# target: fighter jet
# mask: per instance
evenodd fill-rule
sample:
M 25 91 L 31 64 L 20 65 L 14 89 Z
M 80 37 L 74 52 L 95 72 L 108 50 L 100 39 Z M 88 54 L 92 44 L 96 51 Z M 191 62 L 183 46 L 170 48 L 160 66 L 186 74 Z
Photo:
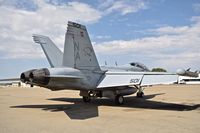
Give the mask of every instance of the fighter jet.
M 62 53 L 50 39 L 50 38 L 45 36 L 39 35 L 33 35 L 33 39 L 35 42 L 40 44 L 46 56 L 51 68 L 32 69 L 22 73 L 19 79 L 23 82 L 31 85 L 35 85 L 47 88 L 53 91 L 63 90 L 67 89 L 76 90 L 80 91 L 80 96 L 82 96 L 84 102 L 90 102 L 92 98 L 100 98 L 104 97 L 111 98 L 115 100 L 116 104 L 124 104 L 124 96 L 133 94 L 137 92 L 137 97 L 143 97 L 144 93 L 143 94 L 144 87 L 161 84 L 169 84 L 177 82 L 177 74 L 168 73 L 141 71 L 135 69 L 135 71 L 126 71 L 118 69 L 118 71 L 112 71 L 112 69 L 102 69 L 99 65 L 88 34 L 87 30 L 85 26 L 74 22 L 68 22 L 68 27 L 65 36 L 64 52 Z M 141 65 L 133 64 L 131 65 L 141 68 Z

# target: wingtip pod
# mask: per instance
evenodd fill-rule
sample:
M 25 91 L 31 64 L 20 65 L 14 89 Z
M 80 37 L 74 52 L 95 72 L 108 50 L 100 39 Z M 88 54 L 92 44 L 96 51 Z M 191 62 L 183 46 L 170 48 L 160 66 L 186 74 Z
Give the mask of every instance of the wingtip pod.
M 178 69 L 177 72 L 178 75 L 183 76 L 196 77 L 197 77 L 200 75 L 196 72 L 191 72 L 190 69 L 186 70 L 182 69 Z

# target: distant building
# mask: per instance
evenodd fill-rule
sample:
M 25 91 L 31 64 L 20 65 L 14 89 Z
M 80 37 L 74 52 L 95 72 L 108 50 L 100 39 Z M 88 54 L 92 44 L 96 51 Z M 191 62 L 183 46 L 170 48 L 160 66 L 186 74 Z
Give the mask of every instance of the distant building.
M 19 81 L 15 81 L 11 83 L 11 86 L 16 87 L 21 87 L 21 82 Z
M 30 85 L 28 84 L 26 84 L 20 81 L 2 81 L 4 82 L 0 82 L 0 86 L 5 87 L 30 87 Z

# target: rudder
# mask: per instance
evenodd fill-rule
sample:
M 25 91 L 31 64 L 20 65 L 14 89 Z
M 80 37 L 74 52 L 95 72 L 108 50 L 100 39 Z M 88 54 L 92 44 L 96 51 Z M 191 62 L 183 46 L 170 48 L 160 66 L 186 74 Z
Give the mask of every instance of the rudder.
M 79 69 L 88 70 L 93 70 L 100 71 L 100 68 L 94 51 L 89 37 L 88 34 L 86 27 L 80 24 L 79 24 L 72 22 L 68 22 L 68 26 L 67 31 L 65 37 L 65 42 L 63 58 L 63 66 L 71 67 Z

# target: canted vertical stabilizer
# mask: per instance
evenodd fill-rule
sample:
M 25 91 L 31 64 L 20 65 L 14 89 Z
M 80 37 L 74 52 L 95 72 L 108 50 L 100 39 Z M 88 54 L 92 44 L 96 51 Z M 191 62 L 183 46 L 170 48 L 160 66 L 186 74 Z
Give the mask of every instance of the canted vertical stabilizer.
M 72 22 L 68 22 L 68 26 L 67 31 L 65 37 L 65 42 L 63 58 L 63 66 L 86 70 L 100 70 L 100 68 L 95 54 L 89 37 L 87 31 L 86 27 L 80 24 L 79 24 Z
M 45 36 L 39 35 L 34 34 L 33 37 L 33 41 L 34 39 L 35 43 L 39 43 L 41 46 L 44 52 L 51 67 L 58 67 L 62 66 L 63 54 L 59 48 L 50 40 L 50 38 Z

